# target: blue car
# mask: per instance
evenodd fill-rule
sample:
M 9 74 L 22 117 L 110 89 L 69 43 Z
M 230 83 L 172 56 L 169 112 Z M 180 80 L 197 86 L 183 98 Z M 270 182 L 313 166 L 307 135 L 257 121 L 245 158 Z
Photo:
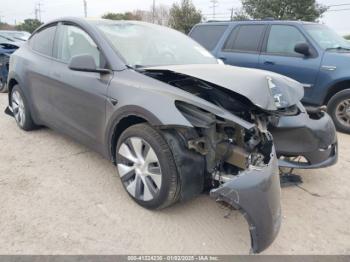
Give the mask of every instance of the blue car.
M 5 92 L 8 90 L 6 84 L 8 75 L 9 63 L 9 58 L 11 54 L 19 48 L 19 46 L 13 43 L 1 42 L 1 38 L 0 40 L 0 93 Z
M 321 24 L 298 21 L 280 21 L 268 20 L 263 21 L 208 22 L 196 25 L 190 32 L 190 36 L 210 51 L 213 55 L 227 64 L 261 69 L 276 72 L 292 78 L 300 82 L 304 86 L 305 92 L 303 102 L 310 111 L 315 111 L 318 107 L 326 105 L 329 113 L 339 131 L 350 133 L 350 43 L 326 26 Z

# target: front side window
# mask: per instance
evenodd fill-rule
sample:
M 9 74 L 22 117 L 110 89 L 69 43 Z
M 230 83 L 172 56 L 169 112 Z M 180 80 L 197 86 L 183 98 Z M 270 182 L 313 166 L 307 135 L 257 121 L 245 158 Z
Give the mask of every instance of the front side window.
M 293 26 L 285 25 L 272 25 L 271 28 L 267 44 L 266 52 L 272 54 L 276 54 L 296 56 L 301 56 L 294 51 L 296 45 L 300 43 L 307 43 L 307 41 L 299 30 Z
M 203 47 L 189 37 L 179 32 L 172 29 L 156 25 L 144 23 L 126 22 L 105 22 L 97 24 L 97 27 L 108 40 L 114 48 L 122 57 L 128 66 L 137 67 L 172 65 L 199 64 L 216 64 L 217 60 Z
M 69 25 L 62 25 L 60 31 L 60 37 L 57 46 L 57 58 L 62 61 L 68 63 L 72 57 L 80 55 L 91 55 L 94 59 L 97 66 L 101 65 L 100 61 L 101 56 L 97 46 L 90 36 L 86 32 L 79 28 L 75 26 Z
M 241 25 L 243 26 L 236 27 L 231 33 L 224 47 L 225 52 L 226 51 L 231 51 L 252 52 L 258 52 L 259 50 L 259 45 L 265 30 L 265 25 Z
M 52 56 L 54 37 L 55 39 L 56 26 L 50 26 L 52 27 L 45 28 L 34 34 L 30 40 L 30 45 L 32 49 L 44 55 L 51 56 Z
M 190 36 L 208 50 L 213 50 L 222 36 L 226 30 L 228 26 L 226 25 L 199 25 L 193 29 Z

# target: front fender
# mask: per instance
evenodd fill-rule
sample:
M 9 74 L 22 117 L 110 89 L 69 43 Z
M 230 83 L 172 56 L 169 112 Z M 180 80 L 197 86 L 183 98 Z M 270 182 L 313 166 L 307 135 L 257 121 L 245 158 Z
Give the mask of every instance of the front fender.
M 251 168 L 243 172 L 235 178 L 224 184 L 220 187 L 211 191 L 209 195 L 219 201 L 223 201 L 231 205 L 243 214 L 249 225 L 251 240 L 251 252 L 255 253 L 259 253 L 269 247 L 276 237 L 279 231 L 281 223 L 280 187 L 278 169 L 278 163 L 274 149 L 269 164 L 264 167 L 259 169 Z

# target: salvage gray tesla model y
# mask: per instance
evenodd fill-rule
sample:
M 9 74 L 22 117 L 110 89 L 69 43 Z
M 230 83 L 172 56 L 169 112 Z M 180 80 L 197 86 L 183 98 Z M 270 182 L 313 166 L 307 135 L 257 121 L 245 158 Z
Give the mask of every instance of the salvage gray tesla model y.
M 99 152 L 114 163 L 123 184 L 130 197 L 142 206 L 151 209 L 164 208 L 180 200 L 188 200 L 207 189 L 215 200 L 225 202 L 242 212 L 249 224 L 253 252 L 261 252 L 273 242 L 279 230 L 281 222 L 280 189 L 277 157 L 270 128 L 283 140 L 291 134 L 299 136 L 301 141 L 308 139 L 318 147 L 321 140 L 323 147 L 319 154 L 329 154 L 336 142 L 334 127 L 325 113 L 310 118 L 300 103 L 303 93 L 301 85 L 293 80 L 271 72 L 227 66 L 220 63 L 201 46 L 183 34 L 168 28 L 140 22 L 97 20 L 87 20 L 68 18 L 54 21 L 39 28 L 23 46 L 11 56 L 8 82 L 9 92 L 9 106 L 6 112 L 14 116 L 20 129 L 30 130 L 38 126 L 47 126 L 70 136 Z M 318 131 L 313 135 L 306 123 L 312 122 Z M 292 147 L 287 140 L 280 145 Z M 288 119 L 294 119 L 294 127 Z

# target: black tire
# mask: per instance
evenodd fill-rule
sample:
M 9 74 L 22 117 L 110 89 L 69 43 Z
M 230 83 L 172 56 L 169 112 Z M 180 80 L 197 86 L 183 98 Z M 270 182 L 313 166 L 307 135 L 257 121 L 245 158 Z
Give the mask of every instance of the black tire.
M 144 200 L 146 187 L 149 189 L 149 184 L 145 185 L 146 178 L 150 178 L 143 176 L 142 181 L 142 185 L 136 182 L 136 175 L 136 171 L 131 171 L 127 174 L 131 174 L 130 180 L 121 179 L 125 189 L 133 200 L 143 207 L 150 209 L 160 209 L 165 208 L 177 202 L 179 198 L 180 181 L 172 151 L 162 135 L 156 130 L 147 124 L 138 124 L 128 128 L 121 134 L 116 147 L 116 162 L 119 175 L 121 175 L 120 169 L 120 165 L 125 166 L 136 166 L 135 162 L 127 160 L 120 152 L 122 152 L 121 147 L 127 145 L 129 150 L 136 158 L 137 154 L 135 148 L 129 145 L 132 144 L 132 139 L 141 139 L 143 146 L 148 149 L 143 149 L 141 152 L 144 158 L 144 163 L 147 163 L 147 154 L 145 151 L 149 152 L 152 148 L 158 160 L 156 166 L 160 167 L 161 178 L 160 187 L 157 187 L 155 182 L 152 180 L 155 190 L 150 190 L 147 192 L 152 192 L 152 199 L 148 200 Z M 135 196 L 130 193 L 127 188 L 133 181 L 135 184 Z M 137 187 L 141 188 L 137 194 Z M 149 171 L 149 165 L 145 168 Z M 134 172 L 135 174 L 130 173 Z
M 13 113 L 17 124 L 22 130 L 29 131 L 34 129 L 37 127 L 34 123 L 32 119 L 30 109 L 28 103 L 25 96 L 24 96 L 23 92 L 18 85 L 15 85 L 11 92 L 11 106 L 13 110 L 15 106 L 14 98 L 14 94 L 16 94 L 20 96 L 20 98 L 23 102 L 24 117 L 24 121 L 20 121 L 18 117 L 16 117 L 16 111 L 15 109 Z
M 8 91 L 8 90 L 7 86 L 6 81 L 2 81 L 4 80 L 0 78 L 0 93 L 4 93 Z
M 346 89 L 335 94 L 329 101 L 327 106 L 327 110 L 330 115 L 332 118 L 337 130 L 341 132 L 347 133 L 350 134 L 350 114 L 347 115 L 343 117 L 341 117 L 337 115 L 337 111 L 340 109 L 344 102 L 348 101 L 350 102 L 350 89 Z M 349 122 L 346 125 L 346 123 L 347 118 Z M 348 110 L 350 110 L 350 104 L 349 105 Z

